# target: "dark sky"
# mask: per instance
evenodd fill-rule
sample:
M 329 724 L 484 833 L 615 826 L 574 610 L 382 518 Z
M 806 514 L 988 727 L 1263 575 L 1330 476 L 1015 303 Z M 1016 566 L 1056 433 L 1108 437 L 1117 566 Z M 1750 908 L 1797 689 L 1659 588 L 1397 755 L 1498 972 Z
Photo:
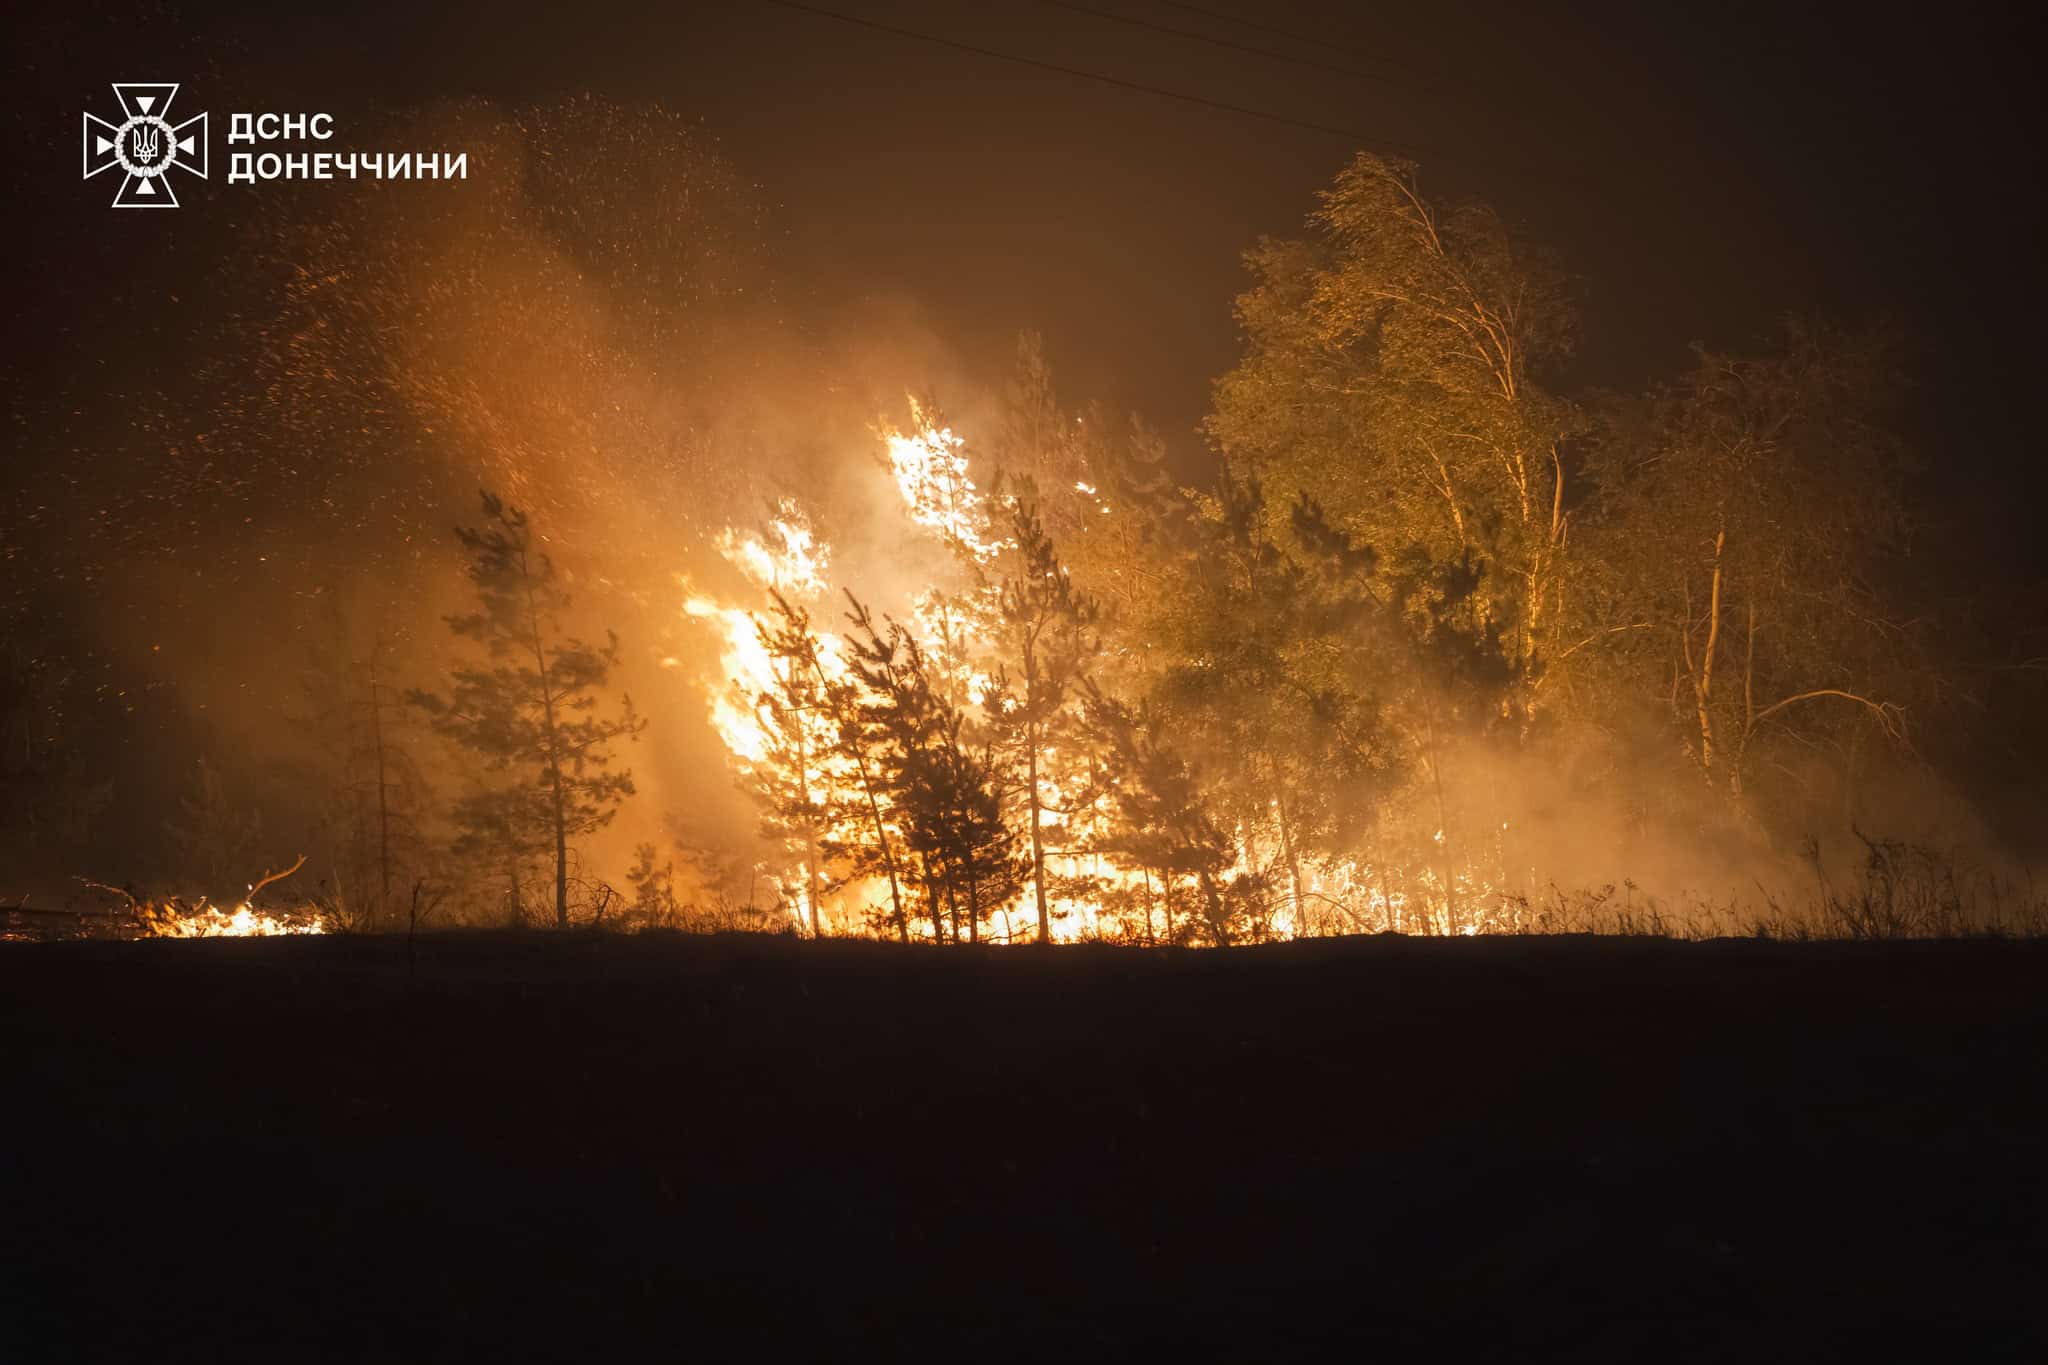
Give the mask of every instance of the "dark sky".
M 1481 194 L 1561 251 L 1581 278 L 1588 319 L 1580 380 L 1628 385 L 1681 366 L 1688 342 L 1741 343 L 1768 330 L 1775 313 L 1818 306 L 1854 319 L 1885 314 L 1904 320 L 1918 345 L 1951 464 L 1994 484 L 2017 477 L 2040 489 L 2020 421 L 2033 385 L 2032 318 L 2042 289 L 2035 80 L 2018 10 L 1957 5 L 1831 17 L 1802 7 L 1684 6 L 1377 5 L 1109 0 L 1078 6 L 1025 1 L 829 0 L 822 7 L 935 37 L 1353 131 L 1356 137 L 1319 133 L 1019 65 L 768 3 L 521 5 L 500 0 L 429 7 L 376 1 L 343 5 L 169 5 L 178 29 L 261 107 L 360 110 L 468 94 L 522 101 L 578 92 L 656 101 L 698 115 L 778 208 L 793 305 L 825 318 L 863 293 L 911 300 L 970 361 L 997 361 L 1020 326 L 1041 328 L 1066 390 L 1144 409 L 1192 456 L 1209 383 L 1236 354 L 1228 301 L 1242 283 L 1237 256 L 1259 234 L 1297 231 L 1314 195 L 1358 144 L 1415 155 L 1436 189 Z M 28 89 L 89 99 L 118 77 L 88 52 L 40 51 L 33 35 L 16 55 L 40 69 Z M 44 190 L 83 232 L 104 226 L 98 196 L 73 183 Z M 1293 62 L 1162 31 L 1172 28 L 1295 57 Z

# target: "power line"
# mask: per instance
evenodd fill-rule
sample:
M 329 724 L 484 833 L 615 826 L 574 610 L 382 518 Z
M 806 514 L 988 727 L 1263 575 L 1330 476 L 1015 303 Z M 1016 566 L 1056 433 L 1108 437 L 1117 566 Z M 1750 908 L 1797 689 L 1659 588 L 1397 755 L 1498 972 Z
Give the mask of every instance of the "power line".
M 1349 46 L 1241 17 L 1230 13 L 1179 0 L 1159 0 L 1166 6 L 1257 31 L 1288 39 L 1295 42 L 1338 52 L 1354 58 L 1402 70 L 1398 63 L 1391 63 Z
M 766 0 L 770 4 L 917 41 L 950 48 L 988 58 L 1222 111 L 1286 126 L 1342 138 L 1356 146 L 1371 145 L 1373 139 L 1355 130 L 1307 121 L 1081 69 L 995 50 L 793 0 Z
M 1150 31 L 1176 36 L 1217 47 L 1304 66 L 1363 80 L 1392 83 L 1390 77 L 1263 47 L 1240 43 L 1191 30 L 1064 0 L 1039 0 L 1042 4 Z M 1207 13 L 1196 8 L 1196 13 Z

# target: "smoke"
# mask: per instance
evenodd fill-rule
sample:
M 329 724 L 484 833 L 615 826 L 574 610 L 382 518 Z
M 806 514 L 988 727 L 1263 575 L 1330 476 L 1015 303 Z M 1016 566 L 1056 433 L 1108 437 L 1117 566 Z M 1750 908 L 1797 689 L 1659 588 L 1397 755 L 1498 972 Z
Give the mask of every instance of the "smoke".
M 52 547 L 84 589 L 65 605 L 66 620 L 161 712 L 139 774 L 123 778 L 134 845 L 157 845 L 202 756 L 225 775 L 236 803 L 262 810 L 265 843 L 290 854 L 318 836 L 322 753 L 303 678 L 320 651 L 363 657 L 376 645 L 393 685 L 435 687 L 467 652 L 442 619 L 471 605 L 453 527 L 476 522 L 480 488 L 525 511 L 573 599 L 571 633 L 623 642 L 611 690 L 628 692 L 650 726 L 616 761 L 631 768 L 640 793 L 584 852 L 584 875 L 619 882 L 636 843 L 688 841 L 746 851 L 758 824 L 707 721 L 706 695 L 720 685 L 716 634 L 680 611 L 690 586 L 740 602 L 751 589 L 718 550 L 722 531 L 759 525 L 785 499 L 796 499 L 862 591 L 888 596 L 923 576 L 880 467 L 879 419 L 903 420 L 906 390 L 966 391 L 972 380 L 911 303 L 840 287 L 792 298 L 777 266 L 778 211 L 724 160 L 707 132 L 670 112 L 581 98 L 520 110 L 471 101 L 414 112 L 359 131 L 363 145 L 466 152 L 468 180 L 307 185 L 267 199 L 197 291 L 221 302 L 176 366 L 141 367 L 101 381 L 100 487 L 65 490 L 79 534 Z M 466 778 L 437 740 L 418 732 L 407 738 L 440 795 L 458 795 Z
M 914 300 L 872 294 L 855 281 L 793 281 L 777 262 L 783 213 L 721 156 L 714 138 L 674 113 L 583 98 L 520 110 L 473 101 L 416 111 L 364 131 L 364 145 L 465 152 L 471 178 L 444 183 L 345 182 L 269 199 L 201 290 L 222 299 L 202 347 L 98 391 L 110 415 L 78 436 L 122 447 L 101 487 L 74 489 L 63 513 L 80 529 L 69 624 L 118 661 L 109 687 L 162 714 L 122 816 L 146 846 L 188 788 L 198 756 L 231 775 L 236 799 L 264 812 L 264 858 L 294 855 L 318 837 L 320 747 L 301 676 L 320 649 L 382 654 L 394 685 L 434 688 L 466 651 L 442 619 L 469 606 L 453 527 L 475 522 L 479 488 L 526 510 L 574 600 L 572 631 L 623 642 L 613 689 L 629 693 L 650 726 L 616 761 L 632 769 L 639 793 L 584 851 L 583 875 L 619 883 L 638 843 L 696 846 L 737 867 L 759 856 L 758 811 L 738 789 L 706 704 L 723 684 L 718 631 L 680 610 L 688 591 L 759 606 L 759 592 L 720 549 L 727 528 L 756 529 L 792 499 L 832 551 L 832 579 L 890 613 L 953 567 L 941 546 L 913 533 L 885 467 L 878 423 L 910 426 L 906 394 L 936 392 L 970 438 L 998 431 L 998 383 L 953 352 Z M 1522 745 L 1472 733 L 1441 754 L 1452 818 L 1429 823 L 1496 885 L 1540 890 L 1628 883 L 1670 903 L 1789 894 L 1811 875 L 1797 848 L 1728 816 L 1725 801 L 1675 796 L 1667 732 L 1624 722 Z M 1814 795 L 1772 826 L 1811 831 L 1834 866 L 1854 861 L 1854 831 L 1969 841 L 1981 835 L 1954 794 L 1872 758 L 1849 790 L 1816 759 L 1791 787 Z M 465 769 L 430 735 L 405 737 L 440 795 L 461 793 Z M 836 628 L 838 601 L 814 604 L 820 627 Z

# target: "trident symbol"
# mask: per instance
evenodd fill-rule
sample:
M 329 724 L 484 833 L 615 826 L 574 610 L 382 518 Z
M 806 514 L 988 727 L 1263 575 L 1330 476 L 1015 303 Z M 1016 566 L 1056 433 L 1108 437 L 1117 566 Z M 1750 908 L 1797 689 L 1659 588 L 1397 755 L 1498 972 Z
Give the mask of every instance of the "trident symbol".
M 146 164 L 155 162 L 161 146 L 161 132 L 152 126 L 136 130 L 135 143 L 137 157 Z

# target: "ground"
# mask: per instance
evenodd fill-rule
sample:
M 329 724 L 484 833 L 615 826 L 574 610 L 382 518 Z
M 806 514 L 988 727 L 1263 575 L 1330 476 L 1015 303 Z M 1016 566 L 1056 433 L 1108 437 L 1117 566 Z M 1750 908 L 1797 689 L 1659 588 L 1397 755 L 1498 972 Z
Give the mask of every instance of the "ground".
M 2048 943 L 1800 944 L 1586 939 L 1329 941 L 1222 953 L 1093 949 L 950 951 L 782 939 L 454 935 L 402 940 L 318 939 L 0 945 L 0 1077 L 5 1086 L 0 1359 L 317 1360 L 816 1358 L 1408 1358 L 1607 1361 L 2044 1360 L 2048 1309 Z

